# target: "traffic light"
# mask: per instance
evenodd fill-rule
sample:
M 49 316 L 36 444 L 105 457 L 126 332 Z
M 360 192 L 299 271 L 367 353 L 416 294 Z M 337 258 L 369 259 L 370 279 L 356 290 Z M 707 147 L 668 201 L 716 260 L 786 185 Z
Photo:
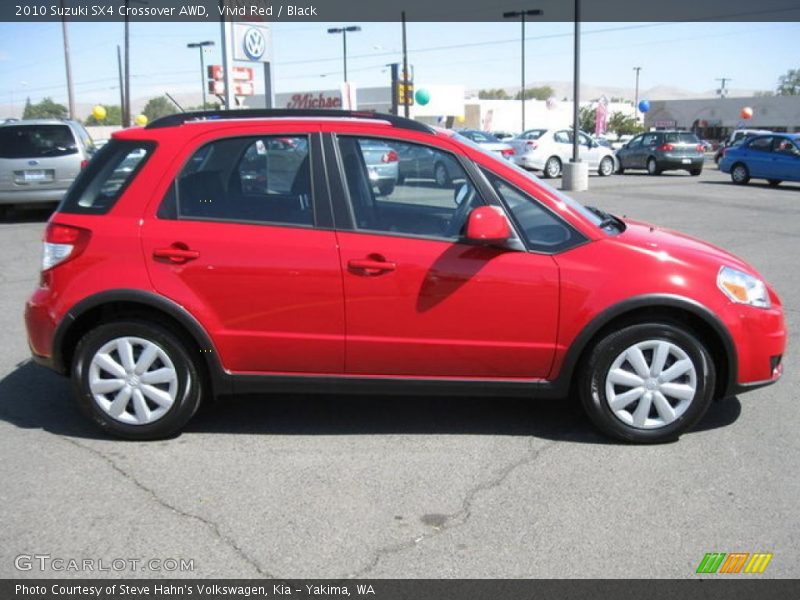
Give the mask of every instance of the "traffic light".
M 414 105 L 414 86 L 413 82 L 405 81 L 396 81 L 396 101 L 399 106 Z

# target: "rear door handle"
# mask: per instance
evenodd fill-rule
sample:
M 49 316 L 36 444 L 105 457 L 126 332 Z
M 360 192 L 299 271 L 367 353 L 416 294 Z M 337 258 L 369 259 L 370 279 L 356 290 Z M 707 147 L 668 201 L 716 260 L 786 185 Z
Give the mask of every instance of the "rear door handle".
M 348 262 L 348 269 L 358 271 L 368 275 L 394 271 L 396 270 L 396 265 L 395 263 L 382 260 L 366 258 L 367 259 L 353 259 Z
M 183 244 L 173 244 L 172 246 L 164 248 L 158 248 L 153 251 L 153 257 L 157 259 L 164 259 L 176 264 L 181 264 L 198 258 L 200 255 L 199 251 L 191 250 Z

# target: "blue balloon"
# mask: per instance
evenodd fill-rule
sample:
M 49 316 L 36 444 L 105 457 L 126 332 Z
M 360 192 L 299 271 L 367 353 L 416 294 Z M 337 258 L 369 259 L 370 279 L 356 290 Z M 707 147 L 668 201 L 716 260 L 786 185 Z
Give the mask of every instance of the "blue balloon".
M 639 111 L 643 113 L 644 113 L 648 112 L 650 108 L 650 104 L 648 100 L 641 100 L 638 105 Z

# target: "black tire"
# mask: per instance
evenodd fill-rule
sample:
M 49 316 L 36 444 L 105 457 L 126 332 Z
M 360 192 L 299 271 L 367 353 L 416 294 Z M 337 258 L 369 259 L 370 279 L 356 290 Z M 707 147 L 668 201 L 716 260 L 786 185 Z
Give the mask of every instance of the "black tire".
M 5 221 L 9 216 L 11 212 L 12 208 L 10 205 L 1 205 L 0 203 L 0 221 Z
M 396 185 L 403 185 L 405 181 L 405 176 L 402 174 L 398 174 Z
M 107 433 L 123 438 L 137 440 L 150 440 L 168 437 L 180 430 L 196 412 L 206 389 L 205 380 L 198 369 L 197 358 L 183 339 L 162 326 L 142 321 L 127 320 L 102 324 L 86 333 L 77 345 L 72 366 L 72 383 L 75 396 L 81 409 L 89 419 Z M 107 343 L 120 337 L 131 337 L 140 338 L 157 345 L 171 360 L 177 375 L 177 390 L 173 403 L 162 417 L 145 424 L 132 424 L 124 423 L 112 417 L 103 410 L 95 399 L 89 387 L 89 374 L 91 362 L 96 353 Z
M 770 179 L 772 180 L 768 180 L 768 185 L 771 187 L 776 187 L 780 185 L 781 182 L 782 184 L 782 180 L 778 180 Z
M 736 163 L 731 166 L 730 175 L 731 173 L 731 179 L 735 184 L 740 185 L 745 185 L 749 182 L 750 178 L 749 171 L 747 167 L 744 163 Z
M 378 184 L 378 188 L 380 195 L 385 196 L 392 194 L 395 188 L 395 182 L 383 182 Z
M 694 426 L 704 416 L 712 401 L 715 383 L 715 366 L 707 350 L 692 332 L 679 323 L 665 321 L 657 323 L 645 323 L 633 324 L 608 334 L 597 342 L 582 365 L 578 380 L 580 398 L 587 415 L 599 429 L 608 435 L 619 440 L 636 443 L 660 443 L 674 440 Z M 678 347 L 690 358 L 696 373 L 695 394 L 682 414 L 672 422 L 655 429 L 638 428 L 623 421 L 614 414 L 606 399 L 605 380 L 614 360 L 634 344 L 651 340 L 668 342 Z
M 646 165 L 647 169 L 649 175 L 654 176 L 661 175 L 662 171 L 658 166 L 656 159 L 651 156 L 647 161 Z
M 612 175 L 615 171 L 614 159 L 609 156 L 605 156 L 600 162 L 598 166 L 598 175 L 603 177 Z M 610 167 L 608 166 L 610 162 Z
M 434 167 L 434 179 L 438 187 L 446 188 L 452 185 L 452 181 L 446 167 L 443 163 L 437 163 Z
M 699 168 L 695 169 L 690 169 L 689 172 L 691 176 L 697 176 L 701 175 L 702 171 L 702 168 Z
M 560 159 L 556 156 L 552 156 L 546 160 L 543 170 L 543 178 L 556 178 L 560 176 L 562 171 L 562 164 Z
M 623 174 L 625 173 L 625 169 L 622 165 L 621 160 L 618 159 L 617 175 L 618 174 Z

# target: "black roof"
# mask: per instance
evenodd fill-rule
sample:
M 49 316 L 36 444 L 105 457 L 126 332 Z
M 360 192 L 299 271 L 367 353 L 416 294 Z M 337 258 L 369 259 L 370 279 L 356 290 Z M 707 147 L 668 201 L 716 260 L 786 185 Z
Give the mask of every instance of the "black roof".
M 242 119 L 293 118 L 349 118 L 372 119 L 389 122 L 394 127 L 428 133 L 434 133 L 433 128 L 420 122 L 393 115 L 369 111 L 351 111 L 331 109 L 240 109 L 236 110 L 200 111 L 178 113 L 160 118 L 147 125 L 146 129 L 153 129 L 178 126 L 190 121 L 207 120 Z

